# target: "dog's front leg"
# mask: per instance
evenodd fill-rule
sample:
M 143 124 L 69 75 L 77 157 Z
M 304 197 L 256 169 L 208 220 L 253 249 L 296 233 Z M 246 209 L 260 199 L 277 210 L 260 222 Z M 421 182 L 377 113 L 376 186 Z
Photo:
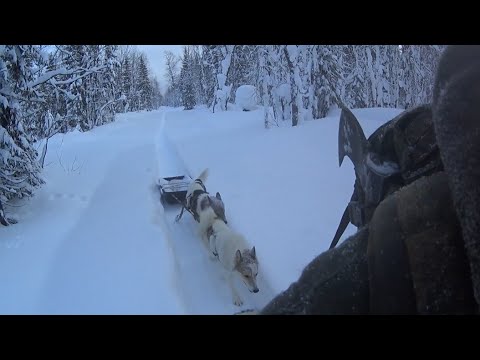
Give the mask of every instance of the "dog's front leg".
M 207 250 L 209 250 L 209 241 L 208 237 L 206 233 L 201 226 L 200 226 L 197 231 L 198 231 L 198 235 L 201 239 L 203 243 Z
M 242 306 L 243 305 L 243 301 L 235 288 L 234 283 L 234 273 L 232 272 L 231 271 L 228 277 L 229 286 L 230 286 L 232 293 L 232 298 L 234 305 L 238 306 Z
M 212 261 L 217 259 L 218 258 L 218 254 L 216 248 L 216 236 L 214 235 L 212 235 L 208 237 L 208 241 L 210 252 L 209 251 L 210 258 Z

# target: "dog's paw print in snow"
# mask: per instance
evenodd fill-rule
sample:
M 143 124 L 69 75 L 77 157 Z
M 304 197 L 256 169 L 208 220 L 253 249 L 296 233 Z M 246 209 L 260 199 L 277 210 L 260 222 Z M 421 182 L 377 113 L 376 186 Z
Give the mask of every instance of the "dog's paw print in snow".
M 84 195 L 79 195 L 72 193 L 53 193 L 49 195 L 49 200 L 53 201 L 58 200 L 67 200 L 76 201 L 84 205 L 88 202 L 88 197 Z

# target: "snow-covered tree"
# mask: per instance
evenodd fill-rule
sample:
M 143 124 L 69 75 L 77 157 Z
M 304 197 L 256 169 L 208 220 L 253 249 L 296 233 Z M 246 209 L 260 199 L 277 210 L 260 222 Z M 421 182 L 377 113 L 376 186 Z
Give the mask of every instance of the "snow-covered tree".
M 299 113 L 301 113 L 303 107 L 302 102 L 301 96 L 302 86 L 300 75 L 300 71 L 299 64 L 301 61 L 303 46 L 293 45 L 284 45 L 283 50 L 286 61 L 288 65 L 289 75 L 290 90 L 291 104 L 291 116 L 292 126 L 297 126 L 299 121 Z
M 122 102 L 122 108 L 123 112 L 128 112 L 130 105 L 130 100 L 129 96 L 132 91 L 132 85 L 131 81 L 132 77 L 132 69 L 129 57 L 127 55 L 122 62 L 121 79 L 120 79 L 122 91 L 122 95 L 124 96 L 124 100 Z
M 359 108 L 366 107 L 369 101 L 368 94 L 364 89 L 366 86 L 365 71 L 364 71 L 366 64 L 364 46 L 358 45 L 345 45 L 341 51 L 342 63 L 342 68 L 339 70 L 344 84 L 344 92 L 341 99 L 345 105 L 354 108 Z
M 232 85 L 231 92 L 231 100 L 235 101 L 236 92 L 238 88 L 243 85 L 255 85 L 258 77 L 258 45 L 237 45 L 233 50 L 230 68 L 228 75 L 228 83 Z
M 200 48 L 189 46 L 194 69 L 190 72 L 191 80 L 197 102 L 205 101 L 213 110 L 226 109 L 229 101 L 234 101 L 237 88 L 242 85 L 254 85 L 263 105 L 271 109 L 265 113 L 267 124 L 289 119 L 294 127 L 302 121 L 326 116 L 332 107 L 340 103 L 354 108 L 371 107 L 400 107 L 409 106 L 429 101 L 435 66 L 441 51 L 441 46 L 424 45 L 420 46 L 378 45 L 242 45 L 204 45 Z M 168 89 L 166 97 L 173 97 L 173 89 Z M 201 66 L 197 66 L 201 58 Z
M 4 204 L 10 199 L 14 197 L 20 198 L 32 195 L 36 187 L 43 183 L 40 174 L 40 168 L 37 158 L 37 153 L 32 144 L 33 140 L 25 131 L 23 118 L 28 107 L 23 105 L 38 101 L 43 101 L 32 89 L 35 70 L 33 66 L 34 58 L 37 54 L 35 46 L 1 45 L 0 50 L 0 169 L 0 203 Z M 3 207 L 1 216 L 3 225 L 7 224 Z
M 165 94 L 164 99 L 166 105 L 175 107 L 180 106 L 181 102 L 181 95 L 179 87 L 179 79 L 180 75 L 179 66 L 181 59 L 170 51 L 165 51 L 165 57 L 166 69 L 165 76 L 167 79 L 167 89 Z
M 275 71 L 278 66 L 278 58 L 279 48 L 271 45 L 264 45 L 262 46 L 258 46 L 258 51 L 259 71 L 257 83 L 257 89 L 260 100 L 264 110 L 264 127 L 269 129 L 272 124 L 279 126 L 279 117 L 280 117 L 278 109 L 280 108 L 276 95 L 275 88 L 276 79 L 275 78 Z M 273 111 L 269 110 L 272 108 Z
M 202 61 L 201 50 L 200 46 L 196 45 L 187 46 L 189 55 L 189 74 L 192 84 L 196 104 L 207 104 L 208 101 L 204 82 L 204 75 L 202 69 Z
M 158 79 L 155 77 L 151 80 L 152 96 L 152 105 L 153 109 L 158 109 L 163 103 L 163 97 L 161 93 L 160 86 Z
M 100 49 L 102 50 L 101 57 L 101 64 L 105 66 L 105 69 L 97 74 L 98 77 L 100 93 L 98 97 L 99 101 L 99 108 L 97 112 L 97 125 L 107 123 L 113 121 L 116 113 L 117 104 L 121 101 L 122 92 L 119 75 L 119 70 L 120 64 L 117 55 L 117 45 L 105 45 Z
M 189 110 L 193 109 L 196 104 L 196 100 L 194 82 L 192 59 L 191 55 L 187 47 L 184 47 L 184 51 L 182 61 L 182 66 L 180 74 L 180 88 L 182 96 L 182 103 L 185 110 Z
M 4 204 L 13 197 L 23 197 L 33 194 L 34 188 L 43 182 L 39 174 L 44 162 L 48 146 L 48 139 L 58 132 L 66 132 L 74 128 L 86 131 L 94 127 L 114 120 L 116 112 L 126 110 L 126 99 L 130 101 L 132 108 L 150 108 L 161 105 L 161 97 L 158 81 L 151 79 L 144 55 L 130 48 L 122 47 L 122 52 L 117 45 L 73 45 L 43 46 L 39 45 L 25 46 L 2 45 L 0 49 L 0 165 L 0 198 L 2 210 L 1 222 L 5 224 Z M 43 142 L 40 157 L 32 145 L 34 141 Z
M 205 104 L 209 107 L 213 107 L 217 87 L 216 82 L 216 68 L 217 70 L 215 51 L 216 45 L 201 45 L 201 70 L 203 94 L 205 95 Z
M 153 93 L 150 80 L 149 71 L 147 67 L 147 60 L 145 54 L 140 54 L 139 58 L 138 67 L 138 82 L 139 104 L 139 109 L 151 110 L 153 109 L 152 104 L 152 97 Z
M 70 101 L 67 106 L 68 116 L 73 118 L 81 130 L 86 131 L 91 129 L 96 126 L 112 121 L 115 113 L 116 103 L 121 100 L 121 91 L 117 91 L 117 76 L 116 72 L 119 64 L 116 58 L 115 47 L 108 45 L 70 45 L 64 47 L 62 63 L 67 68 L 67 72 L 77 74 L 72 78 L 63 81 L 69 85 Z
M 404 102 L 405 107 L 407 108 L 430 101 L 432 94 L 434 76 L 439 58 L 445 46 L 431 45 L 402 45 L 401 52 L 401 60 L 403 71 L 403 75 L 404 89 L 400 96 Z
M 398 45 L 353 45 L 351 46 L 346 46 L 342 55 L 343 61 L 342 76 L 344 80 L 345 87 L 344 102 L 347 106 L 354 107 L 398 107 L 401 90 L 403 84 L 401 78 L 402 74 L 401 67 L 400 51 Z
M 320 118 L 326 116 L 331 107 L 339 101 L 344 101 L 345 91 L 345 83 L 342 72 L 344 63 L 343 53 L 345 50 L 342 46 L 324 45 L 315 45 L 311 51 L 311 59 L 310 86 L 308 93 L 309 94 L 311 110 L 313 118 Z
M 213 47 L 213 52 L 216 59 L 216 73 L 217 89 L 215 93 L 215 97 L 212 109 L 213 113 L 217 108 L 223 111 L 227 110 L 227 105 L 230 99 L 231 95 L 232 86 L 227 81 L 231 63 L 233 53 L 235 49 L 235 45 L 217 45 Z

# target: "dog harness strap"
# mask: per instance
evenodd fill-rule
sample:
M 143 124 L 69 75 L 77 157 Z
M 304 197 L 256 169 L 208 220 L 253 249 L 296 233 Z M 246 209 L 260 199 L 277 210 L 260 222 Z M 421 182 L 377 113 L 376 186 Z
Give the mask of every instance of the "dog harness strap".
M 199 216 L 196 210 L 197 206 L 197 202 L 198 198 L 200 195 L 205 193 L 208 194 L 206 191 L 202 190 L 197 190 L 193 191 L 190 203 L 191 207 L 191 211 L 193 212 L 195 220 L 198 221 Z M 201 184 L 202 186 L 204 185 L 202 184 Z
M 201 186 L 206 193 L 206 188 L 201 179 L 197 179 L 193 182 L 195 182 Z

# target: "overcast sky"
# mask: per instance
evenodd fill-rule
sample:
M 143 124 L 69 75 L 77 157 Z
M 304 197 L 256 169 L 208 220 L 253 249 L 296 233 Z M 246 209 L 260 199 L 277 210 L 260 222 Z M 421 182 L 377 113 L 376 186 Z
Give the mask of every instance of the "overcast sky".
M 165 68 L 165 61 L 164 51 L 171 51 L 178 55 L 182 54 L 182 45 L 137 45 L 138 50 L 143 51 L 147 55 L 149 62 L 150 67 L 153 72 L 157 77 L 160 83 L 161 88 L 163 93 L 166 89 Z

